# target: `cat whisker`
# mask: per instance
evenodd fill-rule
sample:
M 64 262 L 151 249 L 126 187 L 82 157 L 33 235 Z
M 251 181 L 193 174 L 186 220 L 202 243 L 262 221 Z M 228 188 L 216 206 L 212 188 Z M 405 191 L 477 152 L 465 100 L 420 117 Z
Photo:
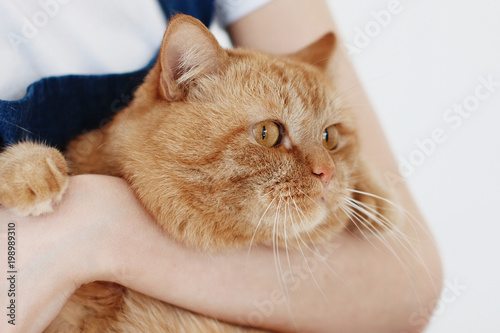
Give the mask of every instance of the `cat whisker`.
M 307 259 L 300 243 L 301 242 L 310 250 L 313 254 L 314 252 L 308 246 L 307 244 L 302 238 L 296 228 L 292 218 L 292 228 L 294 231 L 295 236 L 297 240 L 297 244 L 301 253 L 303 257 L 310 274 L 310 275 L 313 280 L 313 281 L 325 300 L 326 301 L 328 301 L 328 299 L 317 281 Z M 301 220 L 302 224 L 304 222 L 303 221 L 298 208 L 295 202 L 292 197 L 293 203 L 294 201 L 295 208 L 299 215 L 298 215 Z
M 357 221 L 360 223 L 389 250 L 396 259 L 402 266 L 406 273 L 410 278 L 410 275 L 414 276 L 410 271 L 407 265 L 403 261 L 400 256 L 396 253 L 395 249 L 386 241 L 384 237 L 366 218 L 356 211 L 359 208 L 353 207 L 350 211 L 354 217 L 356 217 Z M 369 240 L 367 241 L 375 248 L 380 251 L 380 249 L 374 245 L 374 243 Z M 357 229 L 361 231 L 361 229 L 356 225 Z
M 351 234 L 351 236 L 356 238 L 357 240 L 361 240 L 361 238 L 354 232 L 348 228 L 348 224 L 343 222 L 343 219 L 339 218 L 337 214 L 335 212 L 335 214 L 337 218 L 342 224 L 344 226 L 344 230 L 345 230 Z M 339 211 L 341 211 L 346 215 L 349 220 L 349 221 L 353 222 L 353 220 L 349 212 L 344 209 L 342 204 L 340 204 L 339 207 Z
M 283 269 L 281 263 L 280 255 L 279 240 L 279 236 L 280 232 L 279 231 L 279 224 L 277 226 L 277 255 L 279 270 L 280 271 L 282 280 L 285 287 L 287 305 L 289 305 L 290 301 L 290 296 L 288 290 L 288 286 Z M 286 235 L 286 229 L 287 207 L 287 203 L 288 199 L 287 198 L 284 202 L 283 227 Z M 286 236 L 284 237 L 285 243 L 285 248 L 286 246 Z M 279 223 L 279 219 L 278 222 Z
M 279 231 L 278 227 L 280 214 L 281 210 L 281 205 L 283 201 L 282 195 L 280 194 L 278 205 L 275 216 L 275 220 L 273 226 L 273 250 L 275 265 L 276 272 L 281 291 L 285 294 L 287 300 L 289 300 L 289 296 L 288 289 L 281 266 L 280 258 L 279 253 Z
M 410 222 L 411 225 L 415 234 L 418 235 L 418 233 L 413 223 L 418 223 L 418 219 L 412 214 L 401 206 L 396 204 L 392 201 L 377 195 L 367 192 L 357 190 L 348 188 L 347 190 L 353 193 L 355 193 L 372 197 L 378 199 L 387 203 L 399 212 L 403 214 L 406 219 L 406 221 Z M 430 239 L 432 239 L 432 236 L 428 230 L 423 230 Z M 418 242 L 420 242 L 420 239 L 414 239 Z
M 406 249 L 409 254 L 424 268 L 431 281 L 435 280 L 432 278 L 433 274 L 426 264 L 422 257 L 417 254 L 419 253 L 409 240 L 413 240 L 419 243 L 421 242 L 419 236 L 418 238 L 419 233 L 414 225 L 419 223 L 417 218 L 412 214 L 408 211 L 399 205 L 387 199 L 371 193 L 357 190 L 353 189 L 348 189 L 350 192 L 364 195 L 372 197 L 383 201 L 387 203 L 393 207 L 404 216 L 406 222 L 408 222 L 413 231 L 417 238 L 415 238 L 405 235 L 399 230 L 396 228 L 391 231 L 396 232 L 399 237 L 403 238 L 410 247 L 410 250 Z M 428 235 L 430 239 L 433 239 L 429 231 L 425 229 L 420 229 Z M 434 288 L 438 291 L 439 287 L 434 285 Z
M 354 218 L 356 218 L 355 213 L 352 209 L 347 206 L 343 204 L 342 203 L 339 207 L 348 217 L 351 222 L 356 228 L 366 241 L 372 245 L 375 249 L 379 250 L 377 247 L 363 231 L 356 222 Z
M 290 207 L 289 202 L 289 196 L 286 200 L 285 204 L 284 225 L 283 224 L 284 232 L 284 236 L 285 248 L 288 264 L 289 270 L 286 275 L 292 275 L 292 281 L 295 282 L 295 281 L 291 264 L 289 254 L 287 239 L 286 227 L 287 219 L 287 208 L 288 210 L 288 217 L 289 215 L 291 219 L 293 217 L 289 208 Z M 286 298 L 286 302 L 287 310 L 292 320 L 295 327 L 298 328 L 298 326 L 294 318 L 291 307 L 291 299 L 287 289 L 288 283 L 288 282 L 282 270 L 282 273 L 283 281 L 286 287 L 287 296 Z
M 310 240 L 314 247 L 316 251 L 311 250 L 305 241 L 301 238 L 300 234 L 297 234 L 296 229 L 294 229 L 296 233 L 298 240 L 300 240 L 306 247 L 311 253 L 319 258 L 323 258 L 321 251 L 317 248 L 315 244 L 311 238 L 308 233 L 308 235 Z M 343 282 L 347 285 L 347 281 L 340 276 L 328 263 L 326 260 L 322 260 L 322 261 L 330 271 L 334 274 Z M 291 198 L 296 210 L 301 221 L 303 223 L 302 217 L 306 218 L 302 210 L 297 205 L 293 197 Z M 318 232 L 316 229 L 313 231 Z M 318 287 L 319 289 L 319 285 L 317 283 Z M 322 292 L 321 288 L 320 291 Z M 292 222 L 293 224 L 293 219 Z
M 321 207 L 321 205 L 316 201 L 309 196 L 304 192 L 297 187 L 294 187 L 307 198 L 309 199 L 318 206 Z
M 363 209 L 352 203 L 348 202 L 345 208 L 350 212 L 352 216 L 356 218 L 356 221 L 353 221 L 353 223 L 358 224 L 355 222 L 361 223 L 366 229 L 368 231 L 375 237 L 379 240 L 388 248 L 392 251 L 392 248 L 386 241 L 383 234 L 364 216 L 360 213 L 363 213 L 368 216 L 370 216 Z M 374 243 L 369 242 L 372 244 Z
M 360 206 L 367 210 L 370 214 L 369 217 L 376 221 L 379 226 L 383 228 L 386 232 L 394 234 L 396 233 L 400 236 L 405 238 L 406 241 L 408 238 L 406 235 L 402 234 L 400 230 L 396 228 L 388 227 L 394 224 L 382 214 L 372 207 L 360 201 L 350 197 L 344 196 L 344 200 Z
M 258 197 L 262 198 L 265 197 L 275 191 L 275 189 L 272 189 L 272 190 Z
M 417 262 L 425 269 L 427 274 L 431 281 L 435 281 L 433 280 L 431 271 L 428 268 L 425 262 L 411 242 L 409 237 L 396 228 L 389 228 L 390 222 L 387 218 L 373 208 L 362 202 L 353 198 L 346 197 L 345 199 L 352 203 L 355 207 L 370 218 L 374 220 L 379 218 L 384 220 L 385 223 L 378 223 L 387 233 L 393 234 L 394 238 L 403 249 Z M 438 286 L 433 286 L 436 288 Z
M 302 224 L 304 224 L 304 219 L 306 219 L 306 217 L 302 210 L 297 205 L 296 201 L 292 198 L 293 202 L 293 203 L 298 214 L 298 216 Z M 315 251 L 309 247 L 307 243 L 303 240 L 299 232 L 298 232 L 295 227 L 294 230 L 296 237 L 298 237 L 298 238 L 311 253 L 315 253 Z
M 378 225 L 384 226 L 383 222 L 376 216 L 363 207 L 359 205 L 359 203 L 354 202 L 348 197 L 344 197 L 345 202 L 347 205 L 347 207 L 353 216 L 356 217 L 358 222 L 362 223 L 365 228 L 369 231 L 376 237 L 380 239 L 384 244 L 384 245 L 388 246 L 384 238 L 384 234 L 373 225 L 367 218 L 374 220 Z M 363 213 L 366 217 L 362 215 Z
M 311 243 L 315 250 L 316 251 L 309 249 L 311 252 L 316 254 L 320 256 L 321 255 L 320 252 L 315 243 L 310 235 L 309 231 L 306 228 L 305 230 L 306 234 L 308 237 Z M 305 218 L 306 218 L 302 210 L 298 211 L 299 215 Z
M 354 209 L 348 207 L 344 207 L 355 217 L 357 221 L 363 225 L 369 232 L 385 246 L 396 259 L 400 263 L 409 279 L 416 278 L 414 274 L 405 263 L 397 253 L 395 249 L 385 240 L 384 235 L 371 224 L 366 218 L 356 211 L 360 209 L 357 207 L 353 207 Z M 357 224 L 353 222 L 358 230 L 364 235 L 367 240 L 373 247 L 379 251 L 382 251 L 377 246 L 366 237 Z M 413 282 L 412 287 L 416 295 L 416 290 Z
M 348 204 L 348 206 L 342 205 L 341 209 L 348 215 L 351 220 L 353 224 L 363 236 L 367 242 L 371 244 L 373 247 L 379 251 L 381 251 L 365 234 L 362 229 L 358 225 L 359 222 L 388 249 L 394 256 L 402 266 L 407 274 L 409 271 L 407 266 L 396 252 L 392 246 L 385 240 L 384 235 L 371 224 L 364 216 L 357 212 L 358 210 L 366 214 L 360 208 L 355 205 Z M 356 222 L 351 218 L 356 218 Z
M 271 201 L 262 215 L 256 227 L 251 239 L 247 254 L 247 261 L 250 254 L 251 249 L 253 244 L 254 239 L 259 227 L 261 224 L 264 217 L 268 211 L 269 209 L 276 199 L 276 197 L 274 197 Z
M 283 292 L 283 286 L 282 288 L 281 280 L 279 275 L 279 271 L 277 267 L 276 240 L 276 226 L 278 217 L 279 207 L 280 207 L 282 199 L 280 195 L 278 206 L 275 212 L 275 216 L 273 226 L 272 245 L 273 254 L 275 267 L 277 278 L 278 276 L 278 282 L 280 286 L 280 288 Z
M 4 119 L 0 119 L 0 121 L 4 122 L 5 123 L 16 127 L 27 133 L 31 134 L 40 138 L 40 136 L 33 132 L 29 131 L 29 130 L 14 123 L 8 121 Z
M 317 248 L 308 231 L 306 229 L 306 235 L 307 233 L 308 237 L 315 249 L 316 250 L 313 250 L 308 246 L 306 242 L 304 242 L 301 237 L 301 239 L 303 243 L 307 248 L 308 250 L 314 254 L 321 256 L 319 249 Z M 292 198 L 293 203 L 300 219 L 303 224 L 304 222 L 303 218 L 304 219 L 306 219 L 306 217 L 304 213 L 303 214 L 303 210 L 298 207 L 296 201 Z M 304 192 L 295 186 L 296 189 L 301 192 L 304 193 Z M 314 201 L 314 200 L 309 197 L 309 199 Z
M 343 198 L 347 203 L 355 205 L 361 207 L 366 210 L 367 210 L 367 212 L 363 212 L 377 223 L 377 225 L 383 228 L 388 232 L 391 232 L 397 230 L 396 228 L 390 229 L 392 228 L 388 227 L 394 224 L 389 220 L 382 214 L 373 208 L 362 202 L 353 198 L 345 196 L 343 196 Z
M 347 231 L 348 232 L 354 237 L 359 240 L 361 239 L 354 233 L 349 229 L 348 230 L 347 225 L 342 218 L 340 218 L 338 214 L 337 215 L 338 210 L 335 210 L 328 213 L 334 213 L 332 214 L 336 217 L 335 218 L 343 227 L 342 229 Z M 337 276 L 345 285 L 346 287 L 351 288 L 350 284 L 336 271 L 330 266 L 326 260 L 323 260 L 326 266 L 329 270 L 331 272 Z M 319 228 L 315 228 L 312 232 L 320 234 L 320 237 L 327 237 L 327 238 L 331 236 L 326 230 L 323 230 Z M 334 232 L 332 230 L 332 235 L 333 233 L 335 237 L 342 239 L 346 238 L 345 237 L 342 233 Z M 327 244 L 331 245 L 330 243 Z M 346 215 L 348 215 L 347 212 Z M 320 257 L 323 258 L 323 256 Z
M 321 257 L 321 253 L 312 240 L 310 236 L 309 237 L 310 240 L 314 247 L 315 247 L 316 251 L 310 248 L 308 244 L 304 240 L 299 233 L 296 228 L 292 217 L 292 224 L 297 241 L 298 243 L 300 240 L 305 247 L 307 249 L 312 253 L 317 256 Z M 302 224 L 304 224 L 304 219 L 306 219 L 306 217 L 301 208 L 299 208 L 294 198 L 290 196 L 291 199 L 298 216 Z M 296 186 L 295 188 L 300 191 Z
M 299 241 L 297 241 L 297 244 L 304 260 L 309 271 L 309 273 L 315 284 L 325 300 L 325 301 L 329 301 L 325 294 L 321 288 L 314 275 L 311 268 L 310 267 L 307 257 L 306 257 L 301 245 Z M 305 246 L 306 244 L 301 238 L 299 234 L 295 228 L 293 228 L 296 236 L 298 240 L 300 240 Z
M 284 226 L 284 234 L 285 248 L 287 259 L 288 264 L 289 268 L 289 272 L 290 274 L 292 273 L 292 269 L 289 254 L 288 244 L 287 229 L 287 221 L 285 217 Z M 291 198 L 290 193 L 290 188 L 289 190 L 289 195 L 286 202 L 286 207 L 284 208 L 288 208 L 290 219 L 292 221 L 293 221 L 293 217 L 290 208 L 290 202 L 289 198 Z M 294 279 L 293 274 L 292 275 L 292 279 Z
M 372 197 L 378 199 L 387 203 L 399 210 L 405 211 L 404 210 L 404 208 L 403 208 L 392 201 L 390 200 L 375 194 L 367 192 L 349 188 L 347 188 L 347 191 L 354 193 L 355 193 Z
M 401 265 L 406 274 L 411 281 L 417 277 L 409 268 L 397 253 L 395 249 L 388 242 L 384 237 L 384 235 L 378 230 L 362 215 L 357 211 L 359 211 L 368 216 L 370 216 L 369 212 L 349 201 L 348 205 L 353 208 L 345 207 L 349 210 L 359 223 L 360 223 L 378 239 L 390 252 Z M 413 282 L 411 283 L 415 296 L 418 298 L 417 292 Z M 374 242 L 369 241 L 370 244 L 380 251 L 373 243 Z M 355 224 L 355 225 L 361 232 L 361 229 Z

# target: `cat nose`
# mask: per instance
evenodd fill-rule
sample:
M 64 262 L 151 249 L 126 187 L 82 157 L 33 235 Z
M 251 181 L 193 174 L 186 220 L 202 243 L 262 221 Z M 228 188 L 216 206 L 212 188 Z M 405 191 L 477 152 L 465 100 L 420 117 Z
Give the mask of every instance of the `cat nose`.
M 314 167 L 313 167 L 312 171 L 315 176 L 319 178 L 324 187 L 326 188 L 331 180 L 335 172 L 335 168 L 332 166 L 316 166 Z

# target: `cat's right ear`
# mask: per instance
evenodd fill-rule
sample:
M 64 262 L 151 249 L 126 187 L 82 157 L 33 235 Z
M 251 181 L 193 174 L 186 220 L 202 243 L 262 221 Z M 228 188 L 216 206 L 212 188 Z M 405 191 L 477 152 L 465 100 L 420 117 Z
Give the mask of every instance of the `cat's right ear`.
M 189 84 L 197 77 L 201 75 L 212 74 L 217 72 L 223 64 L 227 56 L 224 50 L 219 44 L 215 38 L 205 25 L 198 20 L 190 16 L 184 15 L 177 15 L 170 20 L 163 40 L 159 57 L 161 67 L 160 82 L 160 87 L 161 93 L 166 100 L 180 100 L 184 98 L 187 93 Z
M 328 66 L 336 47 L 336 37 L 333 32 L 329 32 L 324 35 L 319 39 L 313 43 L 307 46 L 301 50 L 295 53 L 290 55 L 291 58 L 304 62 L 308 63 L 322 70 L 326 70 Z

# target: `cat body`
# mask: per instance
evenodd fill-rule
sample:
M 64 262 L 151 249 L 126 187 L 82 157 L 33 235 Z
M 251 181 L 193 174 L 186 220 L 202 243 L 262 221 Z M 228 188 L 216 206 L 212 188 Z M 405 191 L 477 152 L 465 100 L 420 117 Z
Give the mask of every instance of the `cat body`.
M 307 242 L 323 242 L 360 219 L 367 228 L 377 227 L 372 215 L 390 218 L 385 199 L 387 193 L 359 155 L 359 145 L 353 117 L 340 105 L 330 78 L 324 73 L 335 43 L 333 34 L 328 34 L 303 50 L 289 56 L 275 56 L 244 49 L 224 50 L 200 21 L 180 14 L 170 21 L 157 62 L 135 94 L 133 101 L 103 128 L 82 135 L 70 143 L 65 153 L 66 162 L 59 151 L 39 144 L 25 142 L 7 148 L 0 156 L 0 202 L 24 214 L 35 215 L 51 211 L 53 205 L 61 198 L 67 183 L 67 174 L 97 173 L 122 177 L 128 181 L 143 205 L 169 236 L 201 251 L 224 251 L 253 244 L 273 245 L 275 241 L 293 248 L 299 246 L 307 233 Z M 96 282 L 80 287 L 45 332 L 249 332 L 258 330 L 223 323 L 153 299 L 112 283 Z M 346 198 L 352 198 L 371 208 L 357 212 L 354 219 L 343 208 Z M 286 205 L 288 213 L 279 213 Z

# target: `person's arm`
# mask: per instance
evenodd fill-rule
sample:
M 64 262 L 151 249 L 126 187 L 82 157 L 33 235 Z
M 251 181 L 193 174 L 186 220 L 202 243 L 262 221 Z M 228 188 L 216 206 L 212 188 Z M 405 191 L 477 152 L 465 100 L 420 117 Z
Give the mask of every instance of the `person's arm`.
M 414 217 L 404 220 L 399 233 L 385 235 L 384 240 L 356 238 L 346 234 L 336 242 L 320 249 L 329 260 L 325 263 L 319 262 L 311 274 L 301 274 L 300 269 L 296 269 L 296 276 L 300 276 L 297 290 L 290 292 L 290 308 L 278 298 L 280 288 L 271 250 L 266 248 L 253 249 L 251 258 L 246 259 L 246 251 L 238 251 L 231 255 L 196 255 L 184 250 L 179 250 L 178 265 L 189 261 L 190 272 L 180 271 L 175 284 L 177 292 L 168 301 L 195 311 L 233 322 L 252 325 L 262 321 L 263 327 L 283 331 L 318 332 L 402 332 L 417 332 L 423 329 L 439 296 L 442 280 L 440 259 L 433 239 L 404 182 L 389 185 L 397 192 L 401 206 Z M 329 31 L 337 31 L 326 3 L 321 0 L 306 1 L 298 0 L 276 0 L 228 27 L 235 46 L 244 46 L 279 54 L 293 53 Z M 398 169 L 375 113 L 341 44 L 330 68 L 332 69 L 343 103 L 357 115 L 364 154 L 383 174 L 398 175 Z M 162 298 L 155 286 L 144 281 L 135 287 L 149 294 Z M 290 255 L 291 267 L 304 267 L 301 251 L 292 251 Z M 288 258 L 281 252 L 282 265 L 288 267 Z M 159 284 L 163 275 L 157 274 Z M 150 266 L 145 262 L 144 269 Z M 329 249 L 336 248 L 332 254 Z M 149 284 L 153 289 L 145 288 Z
M 54 212 L 40 217 L 20 217 L 0 205 L 0 264 L 2 277 L 0 281 L 0 305 L 2 312 L 0 323 L 0 332 L 7 333 L 11 332 L 30 333 L 41 332 L 55 317 L 72 294 L 81 284 L 97 280 L 112 280 L 121 266 L 114 262 L 114 251 L 118 249 L 114 244 L 119 243 L 124 247 L 129 246 L 130 239 L 119 239 L 120 231 L 127 228 L 146 228 L 154 225 L 151 219 L 141 206 L 124 180 L 115 177 L 92 175 L 70 177 L 70 182 L 61 202 L 55 206 Z M 14 276 L 13 287 L 7 277 Z M 6 308 L 13 303 L 13 309 Z
M 53 214 L 35 218 L 19 218 L 0 207 L 0 254 L 6 259 L 8 223 L 15 222 L 16 236 L 15 268 L 16 272 L 15 297 L 8 297 L 9 282 L 5 279 L 0 280 L 0 304 L 8 304 L 12 298 L 16 301 L 15 326 L 8 324 L 8 316 L 0 321 L 0 332 L 41 332 L 57 314 L 65 302 L 80 284 L 97 280 L 114 281 L 170 303 L 217 318 L 240 324 L 258 325 L 278 331 L 297 332 L 382 332 L 419 331 L 427 318 L 421 315 L 411 322 L 410 315 L 421 308 L 430 311 L 439 290 L 439 263 L 432 241 L 420 226 L 403 228 L 425 266 L 415 257 L 409 256 L 393 237 L 386 237 L 386 242 L 396 250 L 403 262 L 399 262 L 382 241 L 357 239 L 346 234 L 333 244 L 319 248 L 324 258 L 313 255 L 310 251 L 303 249 L 309 260 L 305 265 L 301 251 L 290 251 L 289 258 L 294 277 L 292 282 L 289 278 L 290 308 L 292 320 L 277 277 L 272 250 L 265 247 L 254 247 L 248 257 L 246 248 L 232 253 L 209 254 L 199 253 L 174 242 L 163 234 L 138 202 L 124 180 L 108 176 L 86 175 L 72 177 L 67 192 Z M 285 253 L 281 251 L 281 267 L 286 271 L 289 266 Z M 436 280 L 430 279 L 427 268 Z M 421 240 L 415 239 L 417 231 Z
M 188 309 L 234 323 L 256 325 L 278 331 L 321 332 L 418 332 L 430 317 L 413 315 L 422 309 L 430 311 L 439 295 L 441 279 L 441 267 L 435 245 L 404 184 L 397 187 L 403 207 L 414 214 L 420 222 L 406 223 L 401 228 L 402 236 L 385 235 L 385 242 L 374 238 L 369 241 L 344 234 L 335 243 L 319 248 L 326 260 L 313 256 L 306 266 L 301 251 L 290 251 L 289 258 L 295 279 L 289 283 L 290 303 L 283 302 L 272 249 L 264 247 L 254 247 L 248 257 L 246 249 L 224 254 L 204 254 L 188 249 L 164 236 L 141 207 L 124 181 L 112 177 L 94 176 L 73 177 L 66 196 L 53 214 L 42 218 L 17 219 L 2 209 L 0 217 L 0 239 L 3 248 L 7 221 L 17 220 L 19 273 L 17 283 L 18 325 L 14 331 L 5 318 L 0 322 L 0 332 L 38 332 L 48 324 L 78 285 L 95 280 L 109 280 Z M 277 0 L 235 23 L 230 30 L 236 43 L 281 53 L 287 53 L 309 43 L 333 27 L 324 2 L 314 1 Z M 337 57 L 338 83 L 344 91 L 344 101 L 351 104 L 359 119 L 364 152 L 381 170 L 397 173 L 397 169 L 376 118 L 347 58 Z M 7 303 L 8 282 L 4 278 L 0 283 L 0 305 Z M 255 29 L 262 29 L 258 39 L 277 49 L 265 48 L 251 42 L 251 35 L 260 33 Z M 283 269 L 289 268 L 288 259 L 282 251 L 280 257 Z M 406 248 L 416 248 L 409 253 L 400 243 L 401 236 L 405 238 Z M 275 21 L 281 31 L 265 25 Z M 300 13 L 297 22 L 293 12 Z M 390 251 L 392 247 L 400 260 Z M 304 249 L 309 258 L 312 254 Z M 285 8 L 294 8 L 290 13 Z
M 348 280 L 356 279 L 356 271 L 361 274 L 362 280 L 351 286 L 359 291 L 354 294 L 340 284 L 331 286 L 337 300 L 329 304 L 348 304 L 347 308 L 337 312 L 332 309 L 327 316 L 331 324 L 332 331 L 374 332 L 378 326 L 383 332 L 417 331 L 423 327 L 423 316 L 411 316 L 423 309 L 430 316 L 441 289 L 442 275 L 440 258 L 432 236 L 405 183 L 399 175 L 398 167 L 373 108 L 351 63 L 325 0 L 273 0 L 270 4 L 232 24 L 229 28 L 229 32 L 235 46 L 242 46 L 277 54 L 287 54 L 295 52 L 330 31 L 336 32 L 338 47 L 329 67 L 341 97 L 344 106 L 350 109 L 356 115 L 364 156 L 377 168 L 397 194 L 400 204 L 413 218 L 406 219 L 401 227 L 402 237 L 410 241 L 408 247 L 415 249 L 410 251 L 395 244 L 400 243 L 394 236 L 387 235 L 385 245 L 377 241 L 372 246 L 367 241 L 359 243 L 350 237 L 341 241 L 341 249 L 345 246 L 351 250 L 345 249 L 335 255 L 336 260 L 352 270 L 341 275 Z M 387 252 L 379 253 L 370 250 L 373 246 L 388 249 L 387 245 L 394 246 L 404 257 L 413 251 L 413 259 L 406 259 L 396 267 L 391 268 L 390 263 L 394 257 Z M 357 303 L 348 299 L 355 295 L 363 295 L 366 311 L 351 305 Z M 418 280 L 413 292 L 403 289 L 409 287 L 408 282 L 413 279 Z M 408 300 L 409 295 L 413 295 L 413 305 Z M 318 331 L 327 327 L 317 324 Z M 404 271 L 404 264 L 409 268 L 410 273 Z M 414 324 L 418 321 L 422 325 Z M 363 313 L 360 318 L 359 311 Z
M 188 309 L 221 319 L 242 324 L 257 325 L 279 331 L 322 332 L 382 332 L 420 331 L 428 319 L 441 290 L 441 266 L 435 244 L 405 185 L 402 181 L 395 186 L 402 206 L 417 219 L 404 221 L 399 234 L 386 234 L 383 240 L 373 238 L 369 240 L 353 237 L 346 233 L 334 243 L 319 249 L 328 260 L 324 262 L 313 259 L 306 266 L 301 251 L 290 251 L 289 259 L 283 251 L 280 255 L 283 270 L 291 266 L 297 279 L 289 284 L 290 301 L 288 305 L 281 299 L 282 289 L 275 266 L 275 258 L 270 248 L 255 247 L 248 258 L 246 249 L 227 254 L 201 254 L 171 242 L 163 243 L 163 250 L 155 246 L 147 249 L 128 248 L 132 251 L 120 253 L 138 263 L 122 268 L 129 274 L 127 279 L 118 281 L 147 294 Z M 229 29 L 235 44 L 281 54 L 293 52 L 312 42 L 328 31 L 335 30 L 331 16 L 324 1 L 276 0 L 233 24 Z M 335 55 L 332 69 L 345 104 L 355 112 L 359 121 L 363 151 L 369 160 L 383 173 L 399 174 L 396 164 L 374 112 L 343 49 Z M 164 262 L 164 254 L 169 257 L 168 265 L 158 265 Z

